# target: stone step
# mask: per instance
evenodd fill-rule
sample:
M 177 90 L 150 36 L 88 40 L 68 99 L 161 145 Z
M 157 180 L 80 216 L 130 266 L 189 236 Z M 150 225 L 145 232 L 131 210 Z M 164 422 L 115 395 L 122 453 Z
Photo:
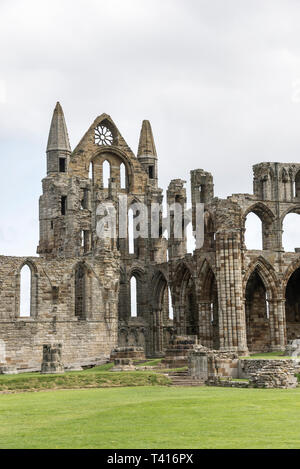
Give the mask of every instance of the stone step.
M 171 380 L 173 386 L 203 386 L 204 382 L 197 380 L 193 380 L 187 371 L 180 371 L 176 372 L 171 372 L 167 375 Z

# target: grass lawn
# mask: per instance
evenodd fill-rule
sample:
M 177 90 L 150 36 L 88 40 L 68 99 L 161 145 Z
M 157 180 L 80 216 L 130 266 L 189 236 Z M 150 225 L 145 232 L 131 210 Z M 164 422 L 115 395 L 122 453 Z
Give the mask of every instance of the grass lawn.
M 239 357 L 242 359 L 276 359 L 274 360 L 283 359 L 292 359 L 292 357 L 290 356 L 284 356 L 282 352 L 280 355 L 280 352 L 268 352 L 264 353 L 261 353 L 253 354 L 247 357 Z
M 25 373 L 14 375 L 0 375 L 0 392 L 13 392 L 36 391 L 62 389 L 74 389 L 112 387 L 137 386 L 162 385 L 168 385 L 170 382 L 168 378 L 163 375 L 151 371 L 127 372 L 111 372 L 112 364 L 107 364 L 84 371 L 74 372 L 68 372 L 63 374 L 49 375 L 43 375 L 39 373 Z
M 0 395 L 0 448 L 87 448 L 132 449 L 151 448 L 155 449 L 200 448 L 300 448 L 300 389 L 286 390 L 267 390 L 202 387 L 196 388 L 156 387 L 144 387 L 61 391 Z

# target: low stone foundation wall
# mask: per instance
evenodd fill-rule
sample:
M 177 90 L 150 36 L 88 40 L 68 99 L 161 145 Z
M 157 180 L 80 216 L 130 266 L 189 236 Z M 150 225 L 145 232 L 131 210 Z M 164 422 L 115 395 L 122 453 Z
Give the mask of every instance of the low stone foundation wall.
M 144 347 L 126 346 L 128 347 L 117 347 L 111 352 L 110 361 L 114 361 L 114 366 L 111 371 L 127 371 L 135 369 L 132 363 L 139 361 L 145 361 Z
M 220 379 L 222 378 L 213 378 L 215 379 L 210 379 L 205 383 L 209 386 L 232 387 L 230 388 L 248 388 L 249 386 L 249 382 L 247 381 L 233 381 L 232 378 Z
M 291 371 L 290 366 L 286 367 L 284 361 L 277 361 L 272 364 L 272 360 L 269 360 L 262 369 L 250 375 L 249 386 L 257 388 L 284 388 L 282 389 L 295 388 L 297 385 L 297 379 L 294 374 L 295 371 Z
M 233 352 L 225 352 L 210 350 L 200 346 L 190 352 L 188 359 L 189 369 L 190 374 L 193 379 L 205 382 L 216 377 L 226 377 L 238 378 L 239 360 L 237 354 Z
M 287 359 L 283 360 L 276 360 L 254 359 L 240 359 L 239 361 L 238 378 L 249 378 L 253 373 L 257 373 L 259 371 L 268 364 L 270 363 L 277 366 L 284 366 L 285 369 L 292 373 L 300 372 L 300 366 L 298 365 L 292 360 Z
M 249 387 L 268 388 L 292 388 L 297 386 L 297 380 L 295 374 L 300 372 L 300 366 L 292 360 L 261 360 L 239 359 L 236 353 L 208 350 L 201 346 L 191 351 L 189 355 L 189 373 L 194 380 L 197 380 L 212 386 L 233 387 L 245 388 Z M 234 379 L 247 379 L 250 381 L 234 381 Z

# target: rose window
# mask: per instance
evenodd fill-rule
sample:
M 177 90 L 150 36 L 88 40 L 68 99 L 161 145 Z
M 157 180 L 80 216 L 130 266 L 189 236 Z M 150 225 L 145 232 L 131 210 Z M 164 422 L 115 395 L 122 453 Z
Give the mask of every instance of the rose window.
M 96 127 L 95 132 L 95 143 L 98 145 L 103 146 L 107 146 L 112 145 L 113 141 L 113 137 L 112 133 L 107 127 L 103 125 L 100 125 Z

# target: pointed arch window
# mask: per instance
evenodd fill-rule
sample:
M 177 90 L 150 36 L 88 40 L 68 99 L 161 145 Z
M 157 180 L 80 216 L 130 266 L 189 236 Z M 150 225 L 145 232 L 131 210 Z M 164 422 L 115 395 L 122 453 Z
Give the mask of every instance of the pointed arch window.
M 168 287 L 168 295 L 169 311 L 169 319 L 172 320 L 174 319 L 174 314 L 172 301 L 172 297 L 170 287 Z
M 125 164 L 123 163 L 121 163 L 120 168 L 120 188 L 122 189 L 126 189 L 127 184 L 126 183 L 126 171 Z
M 93 180 L 93 162 L 90 162 L 89 167 L 89 172 L 88 177 L 92 182 Z
M 191 221 L 189 221 L 186 227 L 186 241 L 187 253 L 188 253 L 192 254 L 196 248 L 196 243 L 193 230 L 193 225 Z M 188 204 L 186 208 L 191 209 L 191 204 Z
M 135 276 L 134 275 L 131 277 L 130 284 L 130 290 L 131 308 L 131 317 L 137 317 L 137 280 Z
M 282 246 L 286 252 L 294 252 L 296 248 L 300 247 L 299 239 L 300 223 L 300 217 L 298 213 L 288 213 L 284 218 L 282 226 L 283 230 L 282 239 Z
M 35 268 L 31 264 L 26 262 L 21 268 L 17 276 L 17 283 L 19 290 L 19 306 L 16 315 L 23 318 L 35 317 L 37 313 L 37 281 L 38 283 L 37 274 Z
M 135 250 L 134 249 L 134 214 L 132 209 L 130 208 L 128 212 L 128 244 L 129 254 L 134 254 Z
M 22 268 L 20 272 L 20 317 L 30 317 L 31 315 L 31 285 L 32 275 L 30 267 L 26 264 L 22 267 Z
M 103 188 L 108 188 L 111 175 L 111 168 L 110 164 L 106 159 L 103 163 L 102 168 L 102 174 Z
M 75 274 L 75 316 L 81 319 L 85 319 L 88 317 L 89 301 L 89 295 L 90 283 L 88 273 L 85 264 L 79 264 L 76 269 Z
M 245 224 L 245 244 L 247 249 L 254 250 L 262 250 L 263 246 L 262 235 L 262 222 L 260 218 L 255 213 L 251 212 L 247 216 Z

